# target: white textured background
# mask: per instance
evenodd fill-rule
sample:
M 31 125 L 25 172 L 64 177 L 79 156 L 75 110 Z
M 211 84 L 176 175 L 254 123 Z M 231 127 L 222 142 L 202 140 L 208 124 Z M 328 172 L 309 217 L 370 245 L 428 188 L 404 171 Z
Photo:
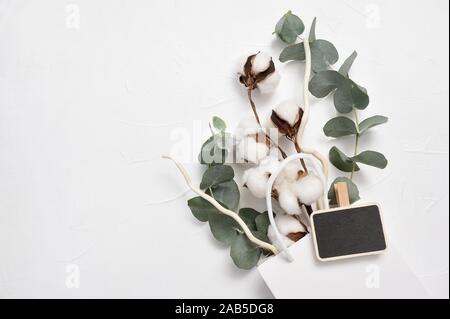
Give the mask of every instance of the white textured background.
M 184 144 L 192 147 L 189 154 L 197 154 L 201 139 L 207 135 L 207 120 L 213 115 L 220 115 L 232 126 L 249 111 L 244 92 L 238 87 L 234 74 L 235 58 L 250 51 L 266 50 L 277 57 L 282 47 L 271 34 L 278 19 L 289 9 L 300 15 L 308 27 L 314 16 L 318 17 L 317 34 L 335 43 L 343 59 L 356 49 L 359 55 L 352 72 L 353 79 L 368 88 L 372 103 L 360 117 L 381 114 L 391 117 L 389 124 L 376 129 L 361 140 L 361 148 L 374 148 L 386 154 L 391 163 L 385 171 L 367 168 L 357 178 L 363 199 L 382 203 L 391 240 L 396 242 L 406 260 L 434 297 L 448 297 L 449 183 L 448 2 L 443 0 L 409 1 L 323 0 L 293 1 L 124 1 L 0 0 L 0 297 L 272 297 L 258 273 L 239 271 L 233 265 L 226 249 L 214 241 L 207 226 L 194 221 L 186 205 L 185 185 L 171 163 L 159 159 L 160 154 L 172 151 L 181 135 L 185 134 Z M 288 97 L 301 98 L 303 64 L 278 65 L 283 78 L 278 92 L 269 98 L 255 97 L 262 114 L 269 112 L 271 106 Z M 326 153 L 333 143 L 324 137 L 321 128 L 335 113 L 331 100 L 315 102 L 305 141 Z M 80 269 L 80 288 L 66 288 L 67 268 L 73 264 Z M 189 167 L 198 181 L 202 168 L 191 163 Z M 352 140 L 337 143 L 349 152 Z M 80 18 L 78 27 L 71 18 L 78 9 Z

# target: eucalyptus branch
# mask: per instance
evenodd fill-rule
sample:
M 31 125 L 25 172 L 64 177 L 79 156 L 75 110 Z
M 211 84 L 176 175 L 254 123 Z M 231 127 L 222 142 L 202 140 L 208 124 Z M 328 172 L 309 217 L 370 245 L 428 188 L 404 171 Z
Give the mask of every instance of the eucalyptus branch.
M 360 129 L 359 125 L 358 112 L 356 109 L 353 109 L 355 120 L 356 132 L 355 137 L 354 152 L 354 156 L 357 156 L 358 154 L 358 150 L 360 134 Z M 352 170 L 350 175 L 350 179 L 353 180 L 354 175 L 357 165 L 356 167 L 356 162 L 353 162 L 352 165 Z
M 191 190 L 207 201 L 211 204 L 218 210 L 222 213 L 234 219 L 239 225 L 249 240 L 256 245 L 275 254 L 278 254 L 278 251 L 275 246 L 256 238 L 246 224 L 238 214 L 230 210 L 225 208 L 218 202 L 214 198 L 210 196 L 194 185 L 188 173 L 181 163 L 177 162 L 176 160 L 169 156 L 161 156 L 165 159 L 168 159 L 173 161 L 184 178 L 187 184 Z

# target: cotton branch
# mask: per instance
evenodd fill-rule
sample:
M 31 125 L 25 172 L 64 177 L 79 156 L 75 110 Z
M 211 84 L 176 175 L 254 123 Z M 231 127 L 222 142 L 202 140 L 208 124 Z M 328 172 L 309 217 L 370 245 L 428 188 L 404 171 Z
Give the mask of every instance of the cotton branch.
M 287 156 L 283 149 L 277 144 L 279 143 L 275 143 L 265 131 L 261 124 L 259 116 L 257 112 L 256 106 L 253 100 L 252 95 L 252 89 L 249 88 L 248 91 L 248 99 L 250 103 L 255 119 L 259 125 L 261 129 L 261 131 L 265 136 L 267 141 L 276 146 L 280 152 L 283 158 L 286 158 Z

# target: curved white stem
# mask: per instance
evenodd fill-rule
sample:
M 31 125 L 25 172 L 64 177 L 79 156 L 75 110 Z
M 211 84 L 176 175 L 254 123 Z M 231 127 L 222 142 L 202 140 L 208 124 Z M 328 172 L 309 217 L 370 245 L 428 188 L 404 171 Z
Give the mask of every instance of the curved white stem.
M 305 159 L 309 160 L 315 172 L 320 179 L 323 185 L 323 192 L 321 201 L 324 208 L 328 208 L 328 202 L 322 199 L 326 198 L 326 184 L 327 186 L 326 178 L 322 171 L 322 167 L 319 167 L 317 159 L 313 155 L 309 154 L 300 153 L 296 153 L 291 155 L 282 161 L 278 168 L 271 175 L 268 181 L 266 188 L 266 201 L 269 219 L 274 231 L 277 240 L 281 247 L 283 252 L 285 252 L 287 256 L 289 261 L 295 260 L 285 244 L 284 240 L 279 231 L 274 219 L 272 204 L 272 199 L 271 197 L 273 185 L 276 179 L 286 166 L 286 165 L 292 161 L 300 159 Z
M 300 147 L 301 143 L 306 126 L 309 120 L 310 109 L 309 100 L 309 82 L 311 74 L 311 55 L 310 44 L 308 40 L 309 36 L 308 34 L 303 42 L 304 43 L 305 57 L 305 62 L 304 85 L 303 89 L 304 97 L 304 110 L 302 118 L 299 129 L 297 135 L 297 142 Z
M 189 175 L 183 166 L 173 158 L 169 156 L 162 156 L 163 158 L 172 160 L 175 164 L 184 178 L 187 184 L 191 190 L 206 200 L 210 203 L 222 213 L 232 218 L 237 222 L 244 232 L 250 241 L 262 248 L 271 251 L 274 255 L 278 254 L 276 247 L 257 238 L 253 235 L 251 231 L 245 223 L 239 216 L 238 214 L 232 211 L 225 208 L 212 197 L 207 194 L 193 184 L 191 179 Z
M 305 51 L 305 64 L 304 85 L 303 89 L 304 97 L 304 111 L 301 123 L 296 138 L 296 142 L 301 152 L 313 155 L 315 157 L 321 162 L 324 176 L 328 179 L 328 163 L 327 159 L 314 149 L 302 146 L 302 141 L 304 132 L 309 119 L 310 112 L 309 95 L 309 83 L 311 75 L 311 53 L 309 40 L 309 34 L 306 34 L 303 42 Z

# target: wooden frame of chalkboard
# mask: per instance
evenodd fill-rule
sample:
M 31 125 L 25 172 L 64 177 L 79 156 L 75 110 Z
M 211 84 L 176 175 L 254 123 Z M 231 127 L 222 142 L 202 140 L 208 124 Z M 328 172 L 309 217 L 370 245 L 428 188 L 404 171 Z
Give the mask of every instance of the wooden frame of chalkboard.
M 350 206 L 346 207 L 340 207 L 328 210 L 318 211 L 314 212 L 310 217 L 311 224 L 311 228 L 312 232 L 316 255 L 319 260 L 324 262 L 363 256 L 371 255 L 380 254 L 386 251 L 387 249 L 386 237 L 383 224 L 383 218 L 381 209 L 379 205 L 375 203 L 366 203 L 368 204 Z M 371 207 L 375 205 L 378 209 L 379 216 L 379 220 L 381 231 L 382 232 L 378 231 L 379 235 L 377 240 L 381 242 L 377 245 L 374 245 L 376 248 L 372 250 L 347 254 L 332 256 L 329 253 L 328 256 L 321 256 L 319 244 L 316 230 L 315 217 L 324 214 L 344 214 L 350 212 L 355 213 L 358 209 Z M 338 215 L 333 215 L 332 217 L 336 217 Z M 380 241 L 382 238 L 383 242 Z

